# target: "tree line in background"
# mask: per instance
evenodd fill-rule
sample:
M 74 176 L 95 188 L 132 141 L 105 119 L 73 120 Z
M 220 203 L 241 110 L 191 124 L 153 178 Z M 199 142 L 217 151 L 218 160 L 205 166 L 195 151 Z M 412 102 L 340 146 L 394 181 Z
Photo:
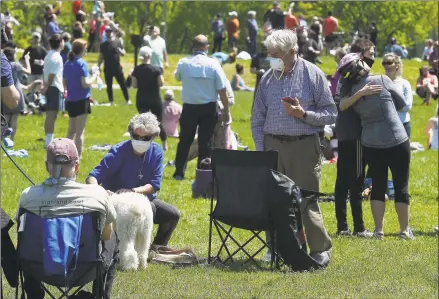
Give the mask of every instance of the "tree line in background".
M 163 35 L 165 28 L 168 53 L 186 53 L 190 51 L 193 37 L 198 34 L 204 34 L 211 38 L 210 22 L 217 13 L 221 13 L 226 21 L 230 11 L 238 11 L 241 27 L 241 33 L 238 48 L 245 49 L 245 31 L 248 10 L 256 10 L 259 29 L 263 24 L 263 16 L 267 10 L 271 8 L 272 2 L 250 1 L 233 2 L 209 1 L 104 1 L 106 11 L 115 13 L 114 20 L 126 34 L 125 45 L 128 52 L 132 52 L 133 48 L 130 42 L 130 34 L 145 34 L 148 25 L 155 25 L 160 27 Z M 304 2 L 298 1 L 294 9 L 294 16 L 302 13 L 309 23 L 313 16 L 326 17 L 328 11 L 332 11 L 334 16 L 339 19 L 340 30 L 346 32 L 346 42 L 351 41 L 351 34 L 357 30 L 367 34 L 372 21 L 376 21 L 379 32 L 378 39 L 378 51 L 381 53 L 390 36 L 395 36 L 400 44 L 405 44 L 409 49 L 429 38 L 437 38 L 438 25 L 438 6 L 436 1 L 425 2 L 419 1 L 408 2 L 398 1 L 336 1 Z M 49 4 L 55 4 L 55 1 L 20 1 L 6 0 L 1 3 L 2 12 L 9 11 L 21 24 L 14 27 L 14 39 L 19 47 L 23 48 L 28 46 L 32 31 L 41 26 L 45 26 L 44 15 L 44 5 Z M 63 2 L 62 12 L 58 19 L 59 26 L 62 30 L 71 32 L 74 19 L 70 2 Z M 92 1 L 84 2 L 85 12 L 91 13 Z M 289 2 L 281 2 L 281 8 L 287 10 Z M 260 32 L 261 42 L 263 33 L 261 28 Z M 166 28 L 161 24 L 166 21 Z

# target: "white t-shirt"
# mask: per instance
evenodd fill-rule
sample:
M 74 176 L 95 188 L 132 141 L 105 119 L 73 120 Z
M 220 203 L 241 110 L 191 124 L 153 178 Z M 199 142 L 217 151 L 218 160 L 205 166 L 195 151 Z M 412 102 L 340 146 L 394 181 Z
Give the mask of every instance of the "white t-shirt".
M 100 225 L 102 231 L 105 224 L 112 223 L 116 218 L 116 212 L 106 190 L 100 186 L 91 184 L 89 185 L 78 183 L 72 180 L 60 179 L 57 184 L 51 186 L 44 183 L 40 185 L 30 187 L 24 190 L 21 195 L 18 208 L 24 208 L 42 217 L 65 216 L 76 214 L 83 214 L 96 211 L 100 212 Z
M 55 77 L 51 85 L 52 86 L 57 88 L 60 92 L 64 92 L 63 81 L 63 60 L 60 54 L 60 52 L 52 50 L 50 50 L 46 56 L 44 60 L 43 77 L 45 82 L 49 81 L 48 80 L 49 74 L 55 74 Z
M 150 47 L 153 51 L 153 53 L 151 59 L 151 64 L 157 66 L 161 68 L 163 68 L 164 64 L 164 56 L 163 54 L 166 50 L 166 43 L 164 39 L 159 36 L 158 36 L 154 39 L 153 39 L 149 36 L 145 36 L 144 39 L 146 45 Z

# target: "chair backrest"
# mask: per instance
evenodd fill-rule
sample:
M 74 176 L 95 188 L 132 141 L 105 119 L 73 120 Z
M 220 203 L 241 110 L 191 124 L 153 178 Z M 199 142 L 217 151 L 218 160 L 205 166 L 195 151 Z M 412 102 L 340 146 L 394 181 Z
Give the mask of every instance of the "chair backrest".
M 273 151 L 262 152 L 252 151 L 238 151 L 218 149 L 214 149 L 212 153 L 212 168 L 216 191 L 217 203 L 211 217 L 225 223 L 240 228 L 247 229 L 260 230 L 271 229 L 271 224 L 269 212 L 267 204 L 270 193 L 271 184 L 267 183 L 270 179 L 271 175 L 271 169 L 276 170 L 278 157 L 277 152 Z
M 47 234 L 44 230 L 47 230 L 47 218 L 41 217 L 24 209 L 20 209 L 19 214 L 18 243 L 18 258 L 23 272 L 33 276 L 36 280 L 44 282 L 51 285 L 63 287 L 66 286 L 66 275 L 49 274 L 46 271 L 47 255 L 44 251 Z M 83 285 L 96 279 L 97 266 L 101 267 L 100 250 L 100 235 L 99 212 L 92 212 L 81 215 L 82 221 L 80 229 L 79 249 L 77 256 L 77 262 L 74 269 L 68 276 L 68 286 L 71 287 Z M 52 217 L 51 220 L 57 220 L 63 218 L 75 219 L 80 215 L 68 215 L 70 216 Z

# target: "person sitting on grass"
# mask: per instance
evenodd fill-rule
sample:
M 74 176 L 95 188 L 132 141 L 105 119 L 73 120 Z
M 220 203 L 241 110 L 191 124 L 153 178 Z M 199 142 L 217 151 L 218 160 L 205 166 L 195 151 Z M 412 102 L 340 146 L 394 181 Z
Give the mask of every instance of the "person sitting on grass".
M 221 52 L 216 52 L 212 54 L 213 59 L 214 58 L 216 58 L 221 61 L 221 64 L 231 63 L 230 64 L 235 62 L 236 60 L 236 54 L 235 52 L 231 52 L 228 54 Z
M 255 90 L 254 89 L 245 85 L 245 82 L 242 76 L 244 72 L 244 66 L 240 65 L 241 64 L 236 64 L 235 69 L 236 67 L 236 72 L 233 76 L 231 82 L 231 84 L 233 91 L 248 91 L 252 92 Z
M 437 150 L 439 149 L 438 140 L 439 136 L 438 135 L 438 115 L 439 117 L 438 108 L 439 108 L 437 105 L 436 110 L 436 116 L 429 119 L 427 123 L 426 127 L 424 131 L 427 136 L 427 145 L 429 149 Z
M 165 93 L 165 99 L 163 105 L 163 113 L 164 111 L 163 120 L 163 127 L 165 131 L 167 136 L 172 137 L 179 137 L 178 127 L 179 121 L 182 111 L 182 106 L 176 102 L 174 94 L 172 90 L 167 90 Z
M 417 80 L 416 89 L 416 94 L 423 99 L 424 99 L 423 104 L 430 105 L 431 98 L 437 99 L 438 95 L 438 80 L 436 75 L 430 74 L 428 66 L 424 66 L 420 68 L 420 75 Z

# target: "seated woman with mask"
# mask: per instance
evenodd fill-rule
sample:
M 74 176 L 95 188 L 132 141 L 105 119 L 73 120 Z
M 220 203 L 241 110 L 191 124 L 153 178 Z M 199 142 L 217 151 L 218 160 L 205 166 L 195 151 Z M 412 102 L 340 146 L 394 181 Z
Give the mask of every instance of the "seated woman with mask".
M 157 193 L 160 189 L 162 181 L 164 153 L 162 147 L 153 141 L 160 134 L 159 122 L 154 114 L 147 112 L 133 117 L 128 126 L 128 131 L 131 136 L 131 140 L 122 142 L 116 145 L 104 156 L 99 165 L 92 170 L 86 180 L 86 184 L 100 184 L 106 189 L 116 193 L 129 192 L 135 192 L 145 195 L 145 200 L 150 200 L 154 215 L 154 223 L 159 225 L 153 245 L 160 245 L 167 246 L 172 234 L 176 227 L 180 217 L 180 213 L 176 207 L 162 201 L 157 198 Z

